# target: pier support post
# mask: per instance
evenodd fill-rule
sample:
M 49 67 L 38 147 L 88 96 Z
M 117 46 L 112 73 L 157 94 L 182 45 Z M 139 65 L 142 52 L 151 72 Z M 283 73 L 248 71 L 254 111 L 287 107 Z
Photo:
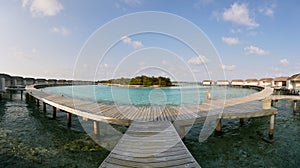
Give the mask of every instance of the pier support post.
M 53 110 L 52 117 L 54 119 L 56 119 L 56 107 L 52 106 L 52 112 Z
M 5 93 L 5 78 L 1 78 L 0 81 L 0 100 L 2 100 L 2 95 L 4 91 Z
M 218 119 L 216 123 L 216 126 L 215 131 L 217 135 L 221 135 L 222 131 L 222 123 L 221 119 Z
M 39 107 L 40 106 L 39 99 L 36 99 L 36 105 Z
M 43 112 L 46 112 L 46 104 L 47 103 L 43 102 Z
M 21 90 L 21 100 L 23 100 L 23 90 Z
M 240 125 L 244 125 L 244 118 L 240 118 Z
M 67 127 L 70 128 L 71 126 L 71 121 L 72 113 L 67 112 Z
M 297 100 L 294 100 L 293 112 L 296 113 L 297 107 Z
M 94 135 L 96 136 L 100 135 L 99 122 L 98 121 L 94 121 Z
M 183 139 L 185 136 L 185 126 L 179 126 L 179 134 L 181 139 Z
M 278 100 L 273 100 L 273 106 L 276 107 L 278 106 Z
M 13 94 L 12 90 L 9 90 L 10 98 L 11 101 L 12 99 L 12 94 Z
M 270 126 L 269 133 L 269 137 L 273 137 L 274 133 L 274 127 L 275 115 L 273 115 L 275 114 L 271 115 L 270 120 Z

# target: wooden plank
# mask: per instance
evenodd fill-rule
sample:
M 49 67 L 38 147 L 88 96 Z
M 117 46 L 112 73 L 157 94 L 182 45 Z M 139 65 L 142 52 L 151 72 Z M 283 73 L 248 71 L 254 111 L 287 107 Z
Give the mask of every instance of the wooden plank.
M 175 166 L 180 167 L 189 167 L 191 164 L 194 167 L 200 167 L 192 156 L 186 148 L 178 135 L 173 125 L 169 122 L 134 122 L 128 129 L 126 133 L 119 142 L 109 155 L 103 162 L 100 167 L 107 167 L 107 165 L 114 166 L 144 167 L 171 167 Z M 139 136 L 132 136 L 137 135 Z

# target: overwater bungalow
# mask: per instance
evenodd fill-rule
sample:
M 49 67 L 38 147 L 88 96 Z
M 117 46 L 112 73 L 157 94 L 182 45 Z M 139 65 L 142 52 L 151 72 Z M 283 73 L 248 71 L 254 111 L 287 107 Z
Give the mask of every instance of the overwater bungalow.
M 215 83 L 211 80 L 203 80 L 202 83 L 203 86 L 210 86 L 214 84 Z
M 216 85 L 221 86 L 227 86 L 231 83 L 227 80 L 217 80 Z
M 28 78 L 24 78 L 24 84 L 27 85 L 31 85 L 35 84 L 35 79 L 33 78 L 26 77 Z
M 24 78 L 19 76 L 12 76 L 11 79 L 11 86 L 24 86 Z
M 231 83 L 232 86 L 243 86 L 244 84 L 244 80 L 238 79 L 234 80 L 232 80 Z
M 288 84 L 288 89 L 296 90 L 300 90 L 300 74 L 296 74 L 288 78 L 287 86 Z
M 287 87 L 287 82 L 289 77 L 276 77 L 275 79 L 274 77 L 273 87 L 278 88 Z
M 40 78 L 36 79 L 36 84 L 47 84 L 47 80 L 45 79 Z
M 11 76 L 7 74 L 2 74 L 4 73 L 0 74 L 0 79 L 3 78 L 4 78 L 5 82 L 5 87 L 11 86 Z
M 263 87 L 268 86 L 273 86 L 273 80 L 275 79 L 271 78 L 263 78 L 259 80 L 259 86 L 265 86 Z
M 57 79 L 57 84 L 67 84 L 67 81 L 63 79 L 59 79 L 58 81 Z
M 256 79 L 249 79 L 245 80 L 245 85 L 248 86 L 258 86 L 259 85 L 259 81 Z
M 55 79 L 49 79 L 47 80 L 48 84 L 56 84 L 57 82 L 57 80 Z

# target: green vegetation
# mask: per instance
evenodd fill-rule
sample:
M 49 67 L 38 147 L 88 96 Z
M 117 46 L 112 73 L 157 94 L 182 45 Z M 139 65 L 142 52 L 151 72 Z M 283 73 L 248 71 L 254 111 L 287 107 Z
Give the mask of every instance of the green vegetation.
M 134 78 L 128 79 L 130 78 L 125 78 L 113 79 L 102 81 L 98 81 L 98 83 L 116 84 L 127 85 L 135 85 L 148 86 L 152 86 L 156 85 L 162 87 L 171 86 L 173 85 L 170 79 L 170 78 L 163 77 L 159 76 L 160 77 L 153 77 L 155 76 L 150 77 L 142 75 L 143 76 L 138 76 Z

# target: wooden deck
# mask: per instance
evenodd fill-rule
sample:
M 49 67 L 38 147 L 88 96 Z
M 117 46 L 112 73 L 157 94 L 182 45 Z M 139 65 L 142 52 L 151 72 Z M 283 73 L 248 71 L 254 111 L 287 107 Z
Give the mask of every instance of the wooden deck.
M 300 101 L 300 95 L 271 95 L 269 98 L 269 99 L 274 100 L 293 100 Z
M 264 99 L 272 94 L 273 90 L 269 88 L 255 94 L 244 97 L 224 100 L 211 100 L 199 105 L 179 106 L 138 106 L 107 104 L 99 104 L 95 102 L 71 99 L 63 96 L 51 95 L 36 89 L 31 88 L 27 89 L 28 94 L 45 103 L 67 112 L 69 112 L 93 120 L 129 126 L 132 121 L 138 121 L 142 122 L 149 121 L 149 122 L 156 121 L 176 121 L 195 120 L 200 122 L 208 116 L 211 115 L 218 115 L 220 118 L 229 116 L 229 112 L 231 116 L 235 115 L 235 118 L 248 117 L 246 116 L 252 117 L 251 112 L 257 111 L 262 116 L 268 116 L 270 110 L 261 110 L 261 104 L 256 100 Z M 210 112 L 219 109 L 220 112 L 216 114 Z M 223 113 L 222 115 L 223 108 L 225 108 Z M 232 113 L 233 110 L 236 113 Z M 258 114 L 254 115 L 258 117 Z
M 100 167 L 105 168 L 113 168 L 144 167 L 177 167 L 196 168 L 200 167 L 183 143 L 177 133 L 174 127 L 171 122 L 167 121 L 160 122 L 133 122 L 119 142 L 111 152 L 107 158 L 103 161 Z
M 26 92 L 38 102 L 42 101 L 45 109 L 46 103 L 67 113 L 68 122 L 70 122 L 70 114 L 74 114 L 91 120 L 123 125 L 130 127 L 100 167 L 193 167 L 200 167 L 185 146 L 181 140 L 185 134 L 185 127 L 198 122 L 208 121 L 217 121 L 216 131 L 221 131 L 221 118 L 246 118 L 266 116 L 271 116 L 270 125 L 270 136 L 274 131 L 274 115 L 277 114 L 277 110 L 273 108 L 263 109 L 261 100 L 265 99 L 273 93 L 273 89 L 267 87 L 262 91 L 242 98 L 238 98 L 222 100 L 210 100 L 200 105 L 178 106 L 138 106 L 107 104 L 99 104 L 95 102 L 73 99 L 62 96 L 48 94 L 32 87 L 28 87 Z M 179 125 L 179 134 L 173 125 Z M 94 126 L 94 132 L 98 132 L 98 128 Z

